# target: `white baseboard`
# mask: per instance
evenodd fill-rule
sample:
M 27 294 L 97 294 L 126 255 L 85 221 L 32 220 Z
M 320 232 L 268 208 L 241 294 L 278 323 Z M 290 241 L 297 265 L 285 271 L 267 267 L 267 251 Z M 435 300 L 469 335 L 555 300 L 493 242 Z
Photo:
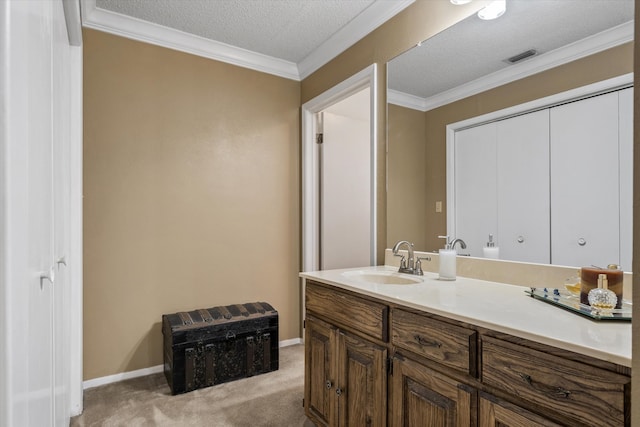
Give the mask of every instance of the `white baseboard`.
M 83 388 L 84 390 L 125 380 L 139 377 L 153 374 L 163 372 L 163 365 L 158 365 L 152 367 L 140 369 L 138 370 L 120 373 L 88 380 L 83 382 Z
M 125 380 L 144 376 L 163 372 L 164 364 L 127 372 L 115 374 L 88 380 L 83 382 L 83 388 L 84 390 Z M 301 338 L 292 338 L 294 339 L 284 340 L 279 342 L 279 347 L 285 347 L 303 343 Z

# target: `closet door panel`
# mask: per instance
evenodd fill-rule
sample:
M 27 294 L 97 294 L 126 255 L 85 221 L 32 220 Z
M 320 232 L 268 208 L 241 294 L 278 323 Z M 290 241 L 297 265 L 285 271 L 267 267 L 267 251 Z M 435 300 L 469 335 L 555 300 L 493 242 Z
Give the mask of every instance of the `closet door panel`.
M 497 235 L 496 136 L 496 122 L 456 132 L 455 145 L 455 235 L 450 238 L 462 238 L 467 244 L 467 249 L 458 252 L 470 253 L 471 256 L 483 256 L 482 248 L 486 242 L 489 234 Z
M 631 271 L 633 230 L 633 88 L 629 88 L 618 92 L 619 96 L 619 147 L 620 153 L 619 157 L 620 173 L 620 265 L 624 271 Z
M 545 109 L 497 122 L 497 168 L 498 234 L 497 245 L 500 249 L 500 259 L 542 263 L 550 263 L 549 148 L 549 110 Z
M 551 190 L 551 213 L 552 247 L 551 258 L 553 264 L 577 266 L 588 265 L 598 265 L 605 266 L 610 263 L 619 263 L 619 240 L 618 145 L 618 93 L 611 93 L 551 108 L 550 114 Z

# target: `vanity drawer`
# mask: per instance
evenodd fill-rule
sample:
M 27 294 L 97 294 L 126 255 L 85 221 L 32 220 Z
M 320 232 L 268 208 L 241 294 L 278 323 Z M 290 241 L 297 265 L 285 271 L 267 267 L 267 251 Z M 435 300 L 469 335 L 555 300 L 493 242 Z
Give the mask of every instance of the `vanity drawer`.
M 335 288 L 329 288 L 307 281 L 305 290 L 306 296 L 305 300 L 306 310 L 329 319 L 334 323 L 344 329 L 361 332 L 385 342 L 388 340 L 388 306 L 377 302 L 355 296 L 346 292 L 341 291 Z
M 577 362 L 569 360 L 489 337 L 482 337 L 481 380 L 486 385 L 496 387 L 507 393 L 529 402 L 551 409 L 586 426 L 629 426 L 630 414 L 625 411 L 625 400 L 629 400 L 630 378 L 622 375 Z
M 391 330 L 392 342 L 395 346 L 409 350 L 421 356 L 435 361 L 452 368 L 460 370 L 472 376 L 476 376 L 477 332 L 467 328 L 451 325 L 429 317 L 394 308 L 392 312 Z

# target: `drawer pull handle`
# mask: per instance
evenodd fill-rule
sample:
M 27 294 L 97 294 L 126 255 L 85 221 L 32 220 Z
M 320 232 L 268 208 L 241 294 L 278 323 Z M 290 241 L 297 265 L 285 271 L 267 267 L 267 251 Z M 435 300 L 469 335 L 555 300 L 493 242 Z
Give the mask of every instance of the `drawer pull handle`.
M 542 387 L 535 387 L 532 379 L 530 375 L 521 373 L 518 373 L 521 379 L 538 391 L 539 391 L 552 397 L 559 398 L 567 398 L 570 396 L 571 392 L 567 390 L 560 387 L 553 387 L 545 391 Z
M 326 383 L 326 387 L 327 389 L 331 389 L 332 387 L 332 382 L 329 380 L 327 380 Z
M 530 385 L 532 384 L 532 380 L 530 375 L 524 374 L 522 373 L 518 373 L 519 376 L 526 382 Z
M 342 394 L 342 390 L 341 388 L 337 388 L 336 391 L 337 396 L 341 396 Z
M 557 387 L 554 393 L 553 394 L 558 397 L 567 398 L 568 398 L 571 393 L 570 391 Z
M 419 335 L 415 335 L 414 338 L 420 346 L 441 348 L 441 343 L 434 341 L 427 340 L 422 337 Z

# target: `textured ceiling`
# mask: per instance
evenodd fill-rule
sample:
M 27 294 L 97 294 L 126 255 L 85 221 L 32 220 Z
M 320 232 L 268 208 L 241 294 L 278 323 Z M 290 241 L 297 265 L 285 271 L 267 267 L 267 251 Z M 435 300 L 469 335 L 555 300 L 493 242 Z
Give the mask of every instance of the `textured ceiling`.
M 96 0 L 96 7 L 186 32 L 251 51 L 297 63 L 301 61 L 316 49 L 326 40 L 373 4 L 375 0 Z
M 633 20 L 634 0 L 507 0 L 507 9 L 503 17 L 490 21 L 482 21 L 475 15 L 423 42 L 421 46 L 414 48 L 390 62 L 388 78 L 391 89 L 423 98 L 427 98 L 502 69 L 513 66 L 506 63 L 505 59 L 529 49 L 537 49 L 541 54 L 528 60 L 532 61 L 556 49 L 608 29 Z

